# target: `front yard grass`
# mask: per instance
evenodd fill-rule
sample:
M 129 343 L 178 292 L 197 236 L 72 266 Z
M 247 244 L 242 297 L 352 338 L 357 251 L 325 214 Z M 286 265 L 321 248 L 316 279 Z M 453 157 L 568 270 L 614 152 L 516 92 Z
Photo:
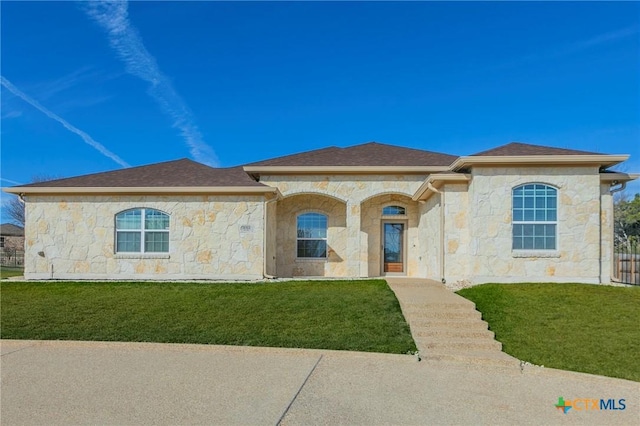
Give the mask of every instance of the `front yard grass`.
M 638 358 L 640 351 L 640 288 L 617 287 L 580 284 L 487 284 L 461 290 L 457 293 L 474 302 L 498 340 L 502 342 L 504 351 L 520 359 L 537 365 L 640 381 L 640 362 Z
M 22 276 L 23 274 L 23 268 L 13 267 L 0 267 L 0 279 L 5 279 L 11 277 L 18 276 Z
M 394 294 L 383 280 L 351 281 L 299 281 L 268 283 L 154 283 L 138 282 L 106 283 L 84 282 L 19 283 L 3 282 L 1 286 L 1 338 L 8 339 L 81 340 L 189 343 L 311 348 L 396 353 L 403 354 L 417 349 Z

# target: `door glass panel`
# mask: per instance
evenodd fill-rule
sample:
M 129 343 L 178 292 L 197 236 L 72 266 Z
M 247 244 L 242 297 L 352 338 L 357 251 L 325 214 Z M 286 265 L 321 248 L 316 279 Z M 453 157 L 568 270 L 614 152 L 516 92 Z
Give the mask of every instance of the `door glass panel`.
M 404 272 L 403 261 L 404 256 L 403 252 L 404 242 L 403 244 L 404 228 L 404 223 L 384 223 L 383 227 L 384 233 L 383 251 L 384 263 L 384 272 Z

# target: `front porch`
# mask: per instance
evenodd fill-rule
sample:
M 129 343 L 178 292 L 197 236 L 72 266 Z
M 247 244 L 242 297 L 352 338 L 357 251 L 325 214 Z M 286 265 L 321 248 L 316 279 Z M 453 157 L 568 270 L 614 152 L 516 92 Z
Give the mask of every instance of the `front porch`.
M 266 236 L 275 239 L 272 255 L 267 249 L 267 262 L 272 262 L 276 277 L 365 277 L 396 276 L 421 277 L 420 262 L 427 247 L 420 244 L 418 203 L 405 194 L 391 193 L 376 195 L 357 202 L 317 193 L 297 193 L 272 202 L 274 207 L 267 209 L 267 223 L 272 223 L 273 231 Z

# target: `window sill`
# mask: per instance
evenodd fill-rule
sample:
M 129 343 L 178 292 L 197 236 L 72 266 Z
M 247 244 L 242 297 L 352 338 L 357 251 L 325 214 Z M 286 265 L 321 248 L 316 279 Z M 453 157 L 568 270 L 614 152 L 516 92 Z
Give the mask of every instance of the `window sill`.
M 119 259 L 169 259 L 171 254 L 167 253 L 116 253 L 114 258 Z
M 561 253 L 557 250 L 512 250 L 512 257 L 515 258 L 559 258 Z
M 328 259 L 326 258 L 296 258 L 295 261 L 297 263 L 324 263 L 328 261 Z

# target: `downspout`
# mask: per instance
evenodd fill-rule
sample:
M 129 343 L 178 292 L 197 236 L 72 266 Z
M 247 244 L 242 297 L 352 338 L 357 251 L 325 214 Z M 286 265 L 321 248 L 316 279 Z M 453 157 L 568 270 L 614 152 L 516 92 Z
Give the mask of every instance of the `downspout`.
M 445 242 L 444 228 L 445 222 L 445 192 L 437 189 L 430 183 L 427 184 L 428 189 L 440 195 L 440 269 L 441 281 L 444 285 L 446 283 L 445 274 L 445 254 L 444 250 Z
M 610 270 L 611 268 L 610 278 L 612 282 L 621 282 L 619 279 L 613 276 L 613 272 L 615 268 L 614 257 L 614 238 L 612 238 L 611 257 L 611 262 Z M 612 196 L 612 204 L 613 202 L 613 194 L 614 194 L 623 190 L 626 188 L 626 181 L 624 182 L 613 181 L 611 185 L 612 187 L 618 184 L 620 184 L 619 188 L 614 188 L 609 191 Z M 615 226 L 615 217 L 612 216 L 612 220 L 613 226 Z M 602 201 L 600 204 L 600 213 L 602 216 Z M 602 231 L 600 235 L 600 240 L 602 240 Z M 600 246 L 600 257 L 602 254 Z M 612 210 L 612 215 L 615 213 Z M 612 234 L 614 231 L 612 229 Z
M 267 265 L 267 226 L 268 228 L 267 217 L 268 205 L 273 202 L 276 202 L 278 198 L 276 196 L 274 199 L 265 201 L 264 203 L 263 216 L 263 259 L 263 266 L 262 264 L 263 269 L 262 274 L 264 278 L 271 279 L 275 279 L 276 277 L 266 273 Z

